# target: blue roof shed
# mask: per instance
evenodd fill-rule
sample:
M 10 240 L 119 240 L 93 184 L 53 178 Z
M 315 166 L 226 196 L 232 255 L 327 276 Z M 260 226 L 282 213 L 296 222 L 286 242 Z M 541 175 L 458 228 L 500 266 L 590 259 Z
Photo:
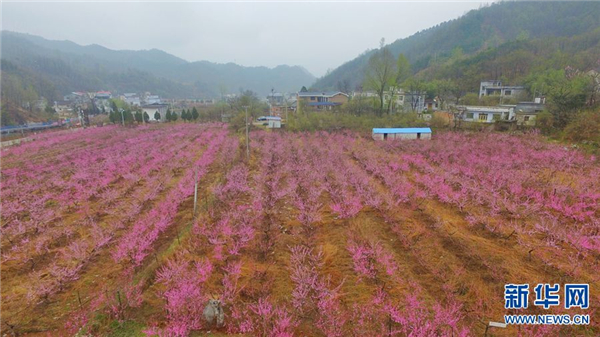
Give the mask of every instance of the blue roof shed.
M 372 136 L 374 140 L 382 140 L 405 139 L 431 139 L 432 132 L 430 128 L 373 128 Z
M 398 133 L 402 134 L 419 133 L 430 133 L 432 132 L 430 128 L 373 128 L 373 133 L 376 134 L 394 134 Z

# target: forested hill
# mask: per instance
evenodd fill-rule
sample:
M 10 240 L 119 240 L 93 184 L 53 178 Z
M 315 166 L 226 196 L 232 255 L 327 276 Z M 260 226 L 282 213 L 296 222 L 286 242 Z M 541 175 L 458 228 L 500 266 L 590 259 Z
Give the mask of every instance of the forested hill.
M 70 91 L 105 90 L 120 92 L 139 92 L 148 91 L 169 98 L 197 98 L 218 96 L 223 89 L 229 93 L 237 93 L 241 88 L 252 90 L 262 95 L 266 95 L 273 88 L 280 91 L 293 91 L 304 85 L 314 82 L 315 77 L 302 67 L 282 65 L 274 68 L 260 67 L 244 67 L 232 63 L 218 64 L 205 61 L 189 62 L 157 49 L 138 51 L 116 51 L 97 45 L 82 46 L 69 41 L 52 41 L 33 35 L 2 31 L 2 89 L 5 93 L 5 85 L 9 86 L 7 93 L 19 94 L 14 91 L 31 89 L 41 96 L 53 100 Z
M 500 2 L 469 12 L 463 16 L 417 33 L 407 38 L 397 40 L 387 46 L 395 57 L 402 53 L 407 57 L 411 64 L 414 74 L 441 60 L 448 59 L 453 56 L 460 57 L 464 54 L 468 56 L 491 49 L 497 48 L 509 41 L 578 36 L 593 31 L 600 26 L 600 2 Z M 362 83 L 365 68 L 369 58 L 375 51 L 368 51 L 342 65 L 320 79 L 314 84 L 314 88 L 323 89 L 332 89 L 344 82 L 352 89 Z

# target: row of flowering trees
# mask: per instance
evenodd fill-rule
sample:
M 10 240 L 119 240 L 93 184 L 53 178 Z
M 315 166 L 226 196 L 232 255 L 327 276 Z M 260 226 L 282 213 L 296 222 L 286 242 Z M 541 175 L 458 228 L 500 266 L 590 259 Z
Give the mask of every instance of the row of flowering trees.
M 64 152 L 55 153 L 56 139 L 49 138 L 27 144 L 37 144 L 31 149 L 42 153 L 22 151 L 18 148 L 10 149 L 6 155 L 9 168 L 1 186 L 9 198 L 1 200 L 4 211 L 1 219 L 4 225 L 2 247 L 3 272 L 21 276 L 10 279 L 26 289 L 25 293 L 9 286 L 3 289 L 3 303 L 6 309 L 21 302 L 24 296 L 30 306 L 47 305 L 56 300 L 56 296 L 66 291 L 71 283 L 83 277 L 87 269 L 96 272 L 93 262 L 110 252 L 118 259 L 123 254 L 133 258 L 127 262 L 127 269 L 140 264 L 156 237 L 167 227 L 165 214 L 175 214 L 178 203 L 193 192 L 194 177 L 203 175 L 212 161 L 219 145 L 227 135 L 226 129 L 186 125 L 179 125 L 172 128 L 142 128 L 122 130 L 118 128 L 90 129 L 84 133 L 87 138 L 71 138 L 72 134 L 58 135 L 59 139 L 73 142 L 64 145 Z M 12 207 L 16 205 L 26 205 L 30 201 L 29 207 Z
M 56 137 L 70 143 L 62 150 L 55 149 L 56 141 L 49 137 L 26 147 L 7 150 L 2 191 L 9 197 L 3 202 L 3 270 L 17 276 L 3 293 L 3 304 L 13 305 L 20 297 L 14 283 L 29 278 L 26 296 L 32 305 L 49 306 L 75 283 L 93 273 L 103 273 L 93 262 L 108 261 L 121 273 L 110 284 L 90 293 L 93 300 L 85 310 L 75 311 L 67 325 L 72 332 L 86 326 L 95 312 L 101 311 L 121 322 L 151 308 L 155 315 L 143 318 L 147 335 L 188 336 L 195 331 L 216 329 L 226 333 L 268 336 L 318 335 L 331 336 L 461 336 L 479 332 L 476 321 L 492 319 L 503 312 L 492 304 L 501 300 L 501 286 L 523 276 L 525 281 L 557 276 L 593 282 L 598 266 L 592 263 L 598 256 L 600 170 L 595 158 L 539 140 L 536 136 L 441 134 L 431 141 L 397 142 L 373 142 L 352 133 L 304 133 L 252 132 L 250 159 L 246 159 L 239 140 L 222 127 L 179 124 L 141 127 L 125 131 L 121 128 L 90 129 L 87 140 L 65 133 Z M 204 319 L 208 300 L 225 313 L 224 324 Z M 165 240 L 172 241 L 166 251 L 157 251 Z M 195 184 L 199 185 L 197 204 L 193 206 Z

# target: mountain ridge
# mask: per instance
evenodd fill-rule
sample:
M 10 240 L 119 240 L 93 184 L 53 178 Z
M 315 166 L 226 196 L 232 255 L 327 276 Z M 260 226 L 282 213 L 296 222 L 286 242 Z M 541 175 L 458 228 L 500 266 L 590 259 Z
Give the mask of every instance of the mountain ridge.
M 146 77 L 151 76 L 153 81 L 167 81 L 171 87 L 178 88 L 179 92 L 168 89 L 157 89 L 170 98 L 194 98 L 213 97 L 219 95 L 222 86 L 226 87 L 228 93 L 236 92 L 240 89 L 250 89 L 264 96 L 273 88 L 282 91 L 295 91 L 303 85 L 310 85 L 316 78 L 302 66 L 279 65 L 272 68 L 264 66 L 244 66 L 233 63 L 216 63 L 208 61 L 188 61 L 156 48 L 145 50 L 115 50 L 96 44 L 83 46 L 68 40 L 50 40 L 35 35 L 2 30 L 2 59 L 22 68 L 36 69 L 41 75 L 51 79 L 57 75 L 37 66 L 36 62 L 59 64 L 65 67 L 70 67 L 81 76 L 89 76 L 90 72 L 96 77 L 102 78 L 105 87 L 117 91 L 133 91 L 133 89 L 124 88 L 122 84 L 113 82 L 100 72 L 104 71 L 114 76 L 118 76 L 129 71 L 140 72 Z M 79 90 L 80 84 L 63 79 L 58 79 L 57 90 L 64 92 Z
M 396 58 L 401 52 L 408 58 L 415 73 L 426 68 L 434 58 L 448 57 L 455 49 L 467 54 L 475 54 L 488 48 L 498 47 L 506 42 L 520 38 L 528 39 L 533 38 L 572 36 L 590 31 L 600 26 L 600 2 L 551 2 L 547 3 L 510 1 L 497 3 L 470 11 L 458 18 L 444 22 L 416 33 L 406 38 L 396 40 L 386 46 Z M 377 49 L 365 51 L 353 59 L 346 62 L 316 81 L 312 87 L 323 90 L 335 88 L 339 82 L 348 81 L 352 89 L 361 85 L 365 67 L 369 58 Z

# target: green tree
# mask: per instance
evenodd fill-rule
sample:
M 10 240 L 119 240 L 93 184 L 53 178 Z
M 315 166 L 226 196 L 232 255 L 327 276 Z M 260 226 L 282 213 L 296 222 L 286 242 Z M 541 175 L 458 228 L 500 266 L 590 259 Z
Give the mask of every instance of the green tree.
M 50 113 L 52 114 L 56 113 L 55 109 L 49 104 L 46 104 L 45 111 L 46 113 Z
M 177 121 L 178 117 L 179 117 L 177 113 L 175 112 L 174 111 L 171 115 L 171 118 L 173 122 Z
M 170 109 L 167 109 L 166 116 L 166 120 L 167 122 L 171 122 L 172 120 L 172 114 Z
M 140 111 L 136 111 L 135 114 L 135 121 L 139 123 L 142 123 L 143 119 L 143 116 L 141 112 Z
M 395 80 L 398 84 L 403 82 L 411 76 L 411 68 L 410 63 L 404 54 L 400 53 L 398 57 L 396 62 L 397 72 Z
M 126 124 L 130 124 L 129 125 L 133 123 L 135 119 L 133 113 L 129 110 L 125 110 L 123 113 L 123 118 Z
M 535 87 L 537 91 L 548 98 L 549 111 L 553 116 L 554 126 L 559 129 L 563 129 L 578 110 L 584 107 L 590 90 L 591 81 L 589 77 L 576 73 L 568 76 L 563 69 L 557 70 L 551 69 L 542 73 L 533 75 L 526 81 L 529 87 Z
M 564 129 L 564 138 L 570 141 L 581 142 L 585 141 L 588 142 L 592 142 L 598 147 L 600 144 L 600 110 L 591 109 L 576 114 Z
M 116 113 L 115 111 L 111 111 L 109 114 L 109 121 L 114 124 L 115 124 L 117 120 Z
M 194 121 L 198 119 L 199 118 L 199 114 L 195 106 L 192 110 L 192 116 L 191 116 Z
M 149 117 L 148 113 L 144 111 L 143 114 L 144 123 L 145 121 L 146 123 L 149 122 L 150 117 Z
M 115 101 L 116 100 L 111 100 L 111 110 L 114 112 L 118 112 L 119 110 L 119 109 Z
M 554 119 L 553 115 L 550 112 L 546 111 L 542 111 L 536 116 L 535 123 L 536 127 L 539 128 L 542 133 L 546 135 L 547 135 L 553 132 Z
M 464 105 L 478 105 L 479 103 L 479 96 L 475 93 L 469 93 L 465 95 L 460 99 L 460 103 Z
M 159 111 L 156 111 L 154 115 L 154 119 L 157 121 L 160 121 L 161 119 L 161 113 L 160 115 Z
M 429 90 L 433 90 L 434 97 L 437 97 L 438 99 L 440 109 L 447 109 L 446 104 L 454 94 L 456 90 L 456 84 L 452 81 L 448 79 L 444 79 L 440 80 L 433 80 Z

